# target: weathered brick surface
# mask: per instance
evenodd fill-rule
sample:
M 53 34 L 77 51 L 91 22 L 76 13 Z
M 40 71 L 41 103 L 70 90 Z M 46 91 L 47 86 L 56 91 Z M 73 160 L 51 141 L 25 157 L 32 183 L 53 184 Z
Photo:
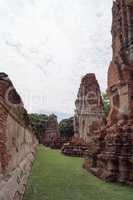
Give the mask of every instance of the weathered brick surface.
M 98 151 L 99 144 L 97 140 L 98 135 L 99 136 L 101 128 L 105 125 L 105 117 L 103 109 L 103 104 L 99 85 L 94 74 L 91 73 L 86 75 L 82 78 L 79 90 L 75 104 L 76 106 L 75 114 L 74 119 L 74 137 L 72 141 L 68 144 L 63 146 L 62 151 L 64 154 L 71 155 L 76 155 L 83 156 L 86 154 L 92 153 L 92 149 L 95 150 L 95 158 Z
M 105 123 L 104 118 L 105 118 L 103 108 L 103 104 L 100 90 L 99 85 L 96 79 L 95 74 L 86 74 L 82 79 L 80 87 L 77 98 L 75 103 L 76 107 L 74 121 L 74 127 L 75 137 L 77 137 L 82 138 L 85 142 L 89 142 L 90 141 L 90 137 L 94 135 L 95 133 L 93 132 L 99 131 L 104 124 Z
M 62 153 L 68 156 L 71 156 L 84 157 L 85 153 L 88 149 L 88 146 L 83 139 L 79 138 L 77 138 L 73 137 L 72 140 L 65 143 L 64 144 L 61 150 Z
M 56 145 L 57 147 L 60 142 L 59 139 L 60 139 L 59 136 L 59 130 L 58 126 L 57 115 L 56 117 L 53 113 L 53 115 L 50 115 L 48 118 L 46 125 L 46 129 L 44 133 L 44 136 L 42 140 L 43 140 L 42 142 L 43 144 L 48 146 L 51 147 L 56 148 Z M 57 142 L 58 144 L 56 144 Z
M 23 196 L 25 189 L 28 176 L 30 172 L 32 163 L 35 157 L 36 148 L 37 142 L 36 138 L 31 129 L 29 123 L 27 114 L 24 108 L 20 97 L 17 93 L 7 75 L 3 73 L 0 73 L 0 200 L 21 200 Z
M 115 0 L 113 7 L 113 23 L 112 27 L 113 45 L 113 58 L 109 68 L 108 75 L 108 91 L 111 103 L 111 107 L 109 115 L 107 121 L 107 125 L 105 129 L 100 134 L 99 140 L 100 150 L 96 160 L 92 160 L 96 162 L 94 168 L 91 168 L 89 162 L 89 157 L 85 162 L 85 167 L 90 170 L 99 177 L 109 181 L 116 181 L 124 183 L 133 184 L 133 26 L 133 0 Z
M 132 161 L 133 151 L 133 100 L 133 46 L 133 30 L 132 26 L 133 22 L 133 1 L 124 0 L 115 0 L 113 8 L 113 23 L 112 27 L 113 45 L 113 59 L 111 64 L 109 68 L 108 77 L 108 90 L 110 98 L 111 104 L 111 108 L 108 119 L 108 125 L 106 129 L 107 133 L 105 139 L 105 148 L 103 152 L 99 155 L 99 159 L 98 166 L 101 172 L 100 176 L 107 180 L 117 181 L 126 183 L 133 184 L 133 165 Z

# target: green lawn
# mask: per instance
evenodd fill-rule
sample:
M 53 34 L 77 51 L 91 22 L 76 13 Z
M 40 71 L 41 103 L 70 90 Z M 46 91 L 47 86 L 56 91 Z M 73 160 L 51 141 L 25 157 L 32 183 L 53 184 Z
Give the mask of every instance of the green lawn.
M 38 150 L 37 160 L 35 162 L 33 166 L 31 178 L 30 176 L 28 183 L 28 187 L 25 195 L 24 200 L 133 200 L 133 188 L 126 186 L 117 185 L 103 182 L 87 172 L 82 168 L 83 160 L 79 158 L 67 157 L 64 156 L 57 151 L 48 149 L 42 146 L 40 146 Z

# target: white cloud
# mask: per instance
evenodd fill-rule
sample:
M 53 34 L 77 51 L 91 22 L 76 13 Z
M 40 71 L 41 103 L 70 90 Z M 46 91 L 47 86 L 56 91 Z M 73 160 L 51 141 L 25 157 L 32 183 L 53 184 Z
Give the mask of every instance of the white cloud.
M 110 33 L 111 27 L 111 14 L 112 0 L 104 0 L 101 2 L 97 0 L 36 0 L 0 0 L 0 22 L 1 26 L 0 35 L 0 71 L 3 71 L 9 74 L 23 98 L 27 108 L 30 112 L 45 111 L 43 112 L 73 113 L 75 100 L 80 82 L 81 77 L 87 73 L 92 72 L 96 73 L 98 79 L 102 90 L 106 90 L 106 81 L 108 65 L 111 59 L 111 37 Z

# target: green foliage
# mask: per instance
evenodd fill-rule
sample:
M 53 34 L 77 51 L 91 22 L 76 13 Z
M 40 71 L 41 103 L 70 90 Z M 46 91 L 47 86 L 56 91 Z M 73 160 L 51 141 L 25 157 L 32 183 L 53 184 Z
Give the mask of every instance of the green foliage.
M 31 122 L 32 127 L 34 130 L 37 137 L 40 142 L 41 142 L 42 137 L 45 133 L 46 128 L 47 124 L 48 116 L 44 114 L 39 114 L 33 113 L 35 114 L 29 114 L 30 124 Z
M 110 102 L 107 92 L 103 93 L 102 95 L 104 107 L 104 111 L 106 115 L 107 116 L 109 112 L 110 108 Z
M 83 169 L 83 159 L 79 158 L 67 157 L 59 153 L 60 152 L 39 146 L 38 155 L 37 153 L 37 158 L 33 166 L 31 177 L 29 179 L 26 193 L 25 194 L 24 200 L 133 200 L 133 188 L 131 187 L 119 185 L 120 184 L 107 183 L 97 178 Z
M 73 136 L 74 135 L 73 122 L 73 117 L 70 117 L 72 118 L 62 120 L 59 124 L 59 126 L 60 136 L 63 137 L 68 138 Z

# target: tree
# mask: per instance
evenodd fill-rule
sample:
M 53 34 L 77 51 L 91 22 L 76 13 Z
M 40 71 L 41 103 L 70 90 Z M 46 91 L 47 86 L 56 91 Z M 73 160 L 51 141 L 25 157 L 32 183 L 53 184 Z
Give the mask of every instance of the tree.
M 102 95 L 104 107 L 104 111 L 106 115 L 107 116 L 109 112 L 110 108 L 110 102 L 107 92 L 104 92 Z
M 59 123 L 59 127 L 60 135 L 62 137 L 68 138 L 73 136 L 74 134 L 73 121 L 73 117 L 72 117 L 68 119 L 64 119 Z
M 33 129 L 34 130 L 37 137 L 40 143 L 41 143 L 42 138 L 45 133 L 46 128 L 47 126 L 48 116 L 44 114 L 39 114 L 33 113 L 35 114 L 29 114 L 29 117 L 31 125 Z

